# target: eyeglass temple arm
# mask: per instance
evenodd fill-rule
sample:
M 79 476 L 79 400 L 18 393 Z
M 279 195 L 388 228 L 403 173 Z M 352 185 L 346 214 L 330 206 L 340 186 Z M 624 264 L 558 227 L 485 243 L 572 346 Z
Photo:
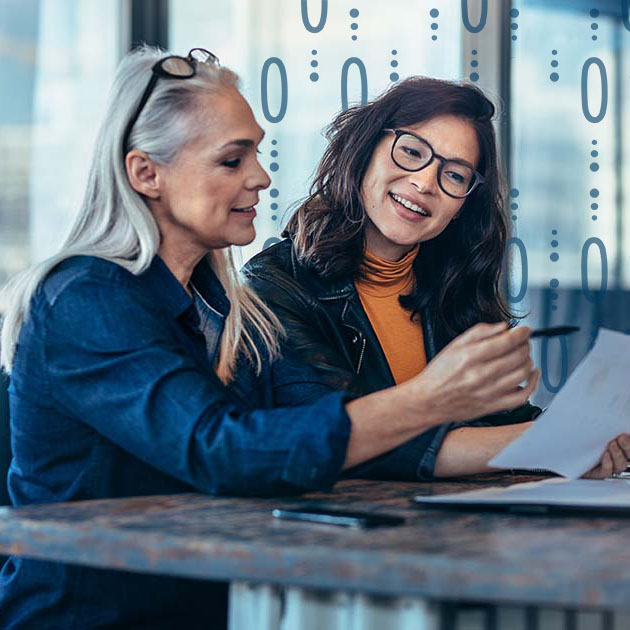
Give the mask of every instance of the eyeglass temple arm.
M 138 118 L 145 106 L 152 92 L 159 77 L 157 73 L 153 72 L 150 80 L 145 89 L 138 105 L 127 125 L 123 137 L 123 144 L 122 149 L 123 153 L 123 157 L 126 155 L 128 142 L 130 133 Z

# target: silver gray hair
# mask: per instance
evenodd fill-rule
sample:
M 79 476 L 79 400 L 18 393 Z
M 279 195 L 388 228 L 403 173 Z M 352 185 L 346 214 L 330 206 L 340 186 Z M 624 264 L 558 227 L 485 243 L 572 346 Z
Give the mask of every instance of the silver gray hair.
M 159 49 L 145 46 L 126 55 L 117 69 L 105 118 L 99 132 L 83 201 L 69 235 L 57 254 L 14 277 L 2 290 L 2 301 L 6 306 L 0 341 L 0 365 L 10 373 L 21 327 L 28 315 L 32 296 L 50 271 L 62 261 L 76 255 L 96 256 L 118 264 L 135 275 L 145 271 L 158 251 L 160 240 L 159 228 L 142 196 L 133 189 L 128 179 L 124 161 L 122 141 L 126 126 L 137 107 L 144 89 L 150 79 L 153 65 L 169 53 Z M 226 86 L 238 86 L 238 78 L 230 69 L 209 64 L 197 64 L 195 76 L 191 79 L 159 81 L 132 130 L 127 148 L 143 150 L 157 164 L 171 164 L 182 148 L 200 133 L 200 123 L 195 115 L 199 95 L 212 93 Z M 242 284 L 234 265 L 231 248 L 210 251 L 206 259 L 222 283 L 232 307 L 226 322 L 216 371 L 221 380 L 226 383 L 231 380 L 238 355 L 243 351 L 260 372 L 262 365 L 261 353 L 249 332 L 256 331 L 271 359 L 279 353 L 278 336 L 283 331 L 280 322 L 251 289 Z

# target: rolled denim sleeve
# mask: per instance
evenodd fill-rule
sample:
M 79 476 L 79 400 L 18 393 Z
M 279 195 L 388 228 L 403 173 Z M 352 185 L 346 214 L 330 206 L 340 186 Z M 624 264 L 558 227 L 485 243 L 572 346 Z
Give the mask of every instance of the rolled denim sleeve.
M 448 425 L 429 430 L 394 449 L 344 472 L 343 477 L 382 480 L 414 481 L 428 479 L 432 479 L 436 456 L 448 430 Z M 285 350 L 283 360 L 275 363 L 272 373 L 275 404 L 290 406 L 302 404 L 314 401 L 330 392 L 331 386 L 322 373 L 308 364 L 295 353 L 290 350 Z
M 204 370 L 173 331 L 174 321 L 169 321 L 152 304 L 135 294 L 132 287 L 83 276 L 72 281 L 57 297 L 44 316 L 44 344 L 51 390 L 57 406 L 73 417 L 85 423 L 122 449 L 159 470 L 191 485 L 200 491 L 215 494 L 261 495 L 284 492 L 292 488 L 301 490 L 328 489 L 335 483 L 343 468 L 350 431 L 350 422 L 345 410 L 345 393 L 331 393 L 311 404 L 287 409 L 250 410 L 243 408 L 218 379 L 212 370 Z M 89 319 L 85 317 L 85 303 L 91 304 Z

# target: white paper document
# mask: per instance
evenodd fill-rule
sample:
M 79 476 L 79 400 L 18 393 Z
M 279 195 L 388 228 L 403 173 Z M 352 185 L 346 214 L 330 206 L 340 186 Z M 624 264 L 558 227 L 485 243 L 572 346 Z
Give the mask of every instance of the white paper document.
M 593 349 L 582 361 L 568 379 L 565 385 L 553 400 L 546 412 L 536 420 L 531 428 L 508 446 L 490 461 L 489 465 L 500 468 L 545 469 L 553 471 L 575 480 L 598 464 L 609 441 L 624 432 L 630 432 L 630 336 L 605 329 L 601 329 Z

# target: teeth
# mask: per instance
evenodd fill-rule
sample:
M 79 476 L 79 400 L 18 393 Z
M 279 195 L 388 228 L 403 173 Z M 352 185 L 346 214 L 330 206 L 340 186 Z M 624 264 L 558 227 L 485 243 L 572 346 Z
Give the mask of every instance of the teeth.
M 251 207 L 243 208 L 233 208 L 233 211 L 241 212 L 245 212 L 250 211 L 253 209 L 253 206 L 249 206 Z
M 390 193 L 391 197 L 399 203 L 408 209 L 412 211 L 420 214 L 424 216 L 429 216 L 428 212 L 411 202 L 393 193 Z

